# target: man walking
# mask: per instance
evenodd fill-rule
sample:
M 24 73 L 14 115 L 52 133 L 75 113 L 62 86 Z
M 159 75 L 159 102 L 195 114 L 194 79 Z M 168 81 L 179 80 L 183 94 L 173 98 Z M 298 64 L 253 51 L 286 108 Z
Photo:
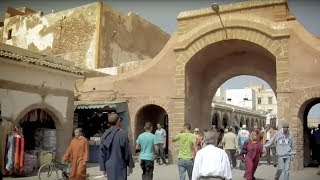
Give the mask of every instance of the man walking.
M 192 174 L 192 180 L 212 180 L 217 179 L 224 180 L 222 179 L 228 180 L 232 179 L 232 175 L 230 163 L 229 159 L 225 151 L 224 152 L 221 148 L 217 148 L 217 141 L 218 133 L 215 131 L 209 131 L 205 133 L 204 134 L 203 140 L 206 145 L 204 145 L 206 146 L 197 152 L 195 159 L 194 166 Z
M 193 162 L 193 149 L 195 146 L 196 137 L 194 134 L 190 132 L 191 128 L 191 126 L 189 123 L 185 123 L 183 128 L 184 128 L 182 132 L 180 133 L 174 138 L 171 140 L 174 142 L 178 141 L 179 145 L 178 162 L 178 167 L 180 180 L 185 180 L 185 172 L 187 171 L 190 180 L 192 178 Z
M 162 128 L 162 126 L 159 122 L 157 125 L 157 130 L 155 132 L 155 144 L 157 147 L 157 163 L 160 165 L 164 163 L 164 164 L 168 164 L 166 163 L 165 154 L 166 143 L 166 139 L 167 133 L 166 135 L 166 130 Z M 162 159 L 162 163 L 161 161 Z
M 232 131 L 232 127 L 228 127 L 228 132 L 224 134 L 222 141 L 223 148 L 226 152 L 229 158 L 229 159 L 232 163 L 232 167 L 236 167 L 237 164 L 235 155 L 238 145 L 237 141 L 237 137 Z
M 316 149 L 315 153 L 315 157 L 318 162 L 320 168 L 320 124 L 318 124 L 318 128 L 315 130 L 313 134 L 315 143 L 315 149 Z M 320 175 L 320 170 L 316 173 L 319 175 Z
M 100 155 L 101 155 L 100 162 L 100 170 L 107 173 L 108 180 L 127 180 L 127 175 L 131 174 L 134 167 L 133 159 L 131 154 L 131 150 L 127 133 L 121 129 L 122 123 L 119 115 L 115 113 L 111 113 L 108 117 L 108 121 L 111 127 L 105 131 L 101 138 L 101 143 L 100 148 L 101 150 Z
M 276 154 L 278 158 L 278 168 L 275 176 L 275 180 L 279 180 L 279 179 L 281 175 L 282 171 L 284 171 L 284 180 L 289 180 L 290 167 L 290 163 L 292 156 L 296 154 L 295 153 L 293 142 L 293 137 L 289 131 L 289 123 L 287 122 L 283 122 L 282 125 L 282 129 L 275 134 L 264 146 L 264 152 L 266 151 L 265 149 L 271 147 L 274 143 L 276 147 Z
M 152 123 L 150 122 L 146 122 L 144 127 L 145 131 L 145 132 L 139 135 L 136 141 L 136 149 L 139 150 L 140 148 L 140 163 L 142 171 L 142 180 L 151 180 L 153 179 L 154 161 L 154 154 L 156 146 L 155 145 L 155 135 L 151 133 L 152 131 Z
M 271 146 L 268 148 L 266 148 L 266 158 L 269 165 L 271 164 L 271 161 L 273 163 L 276 168 L 277 164 L 277 163 L 275 159 L 276 151 L 276 150 L 275 146 Z M 264 136 L 264 140 L 263 144 L 265 144 L 276 134 L 276 130 L 275 130 L 269 125 L 267 125 L 266 130 L 266 132 Z M 272 152 L 272 157 L 271 155 Z

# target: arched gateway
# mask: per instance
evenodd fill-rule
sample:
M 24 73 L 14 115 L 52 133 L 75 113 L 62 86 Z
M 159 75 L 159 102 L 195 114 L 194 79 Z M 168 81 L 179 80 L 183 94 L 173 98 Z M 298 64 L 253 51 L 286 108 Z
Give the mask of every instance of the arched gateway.
M 279 120 L 286 119 L 290 124 L 290 130 L 294 137 L 297 152 L 293 164 L 294 170 L 303 168 L 304 143 L 303 138 L 303 124 L 306 114 L 314 103 L 319 102 L 320 72 L 320 40 L 306 31 L 290 12 L 286 0 L 272 0 L 268 1 L 250 1 L 220 6 L 221 23 L 217 14 L 209 7 L 180 13 L 178 17 L 178 27 L 160 53 L 146 64 L 130 72 L 117 75 L 117 78 L 111 77 L 103 77 L 103 89 L 110 89 L 119 92 L 119 97 L 128 100 L 131 122 L 131 130 L 135 130 L 139 122 L 133 120 L 137 115 L 140 101 L 148 101 L 161 100 L 167 105 L 165 109 L 169 116 L 169 140 L 180 132 L 184 122 L 190 122 L 194 128 L 209 129 L 211 125 L 222 125 L 224 117 L 226 123 L 230 124 L 229 120 L 235 119 L 232 115 L 228 116 L 211 111 L 211 102 L 218 87 L 228 79 L 240 75 L 250 75 L 258 77 L 264 80 L 271 86 L 277 97 L 277 115 Z M 246 124 L 249 128 L 255 123 L 266 125 L 264 121 L 248 116 L 239 117 L 240 125 Z M 172 154 L 173 160 L 177 160 L 177 144 L 169 143 L 169 150 Z M 98 83 L 90 83 L 98 80 L 87 78 L 87 86 Z M 85 87 L 91 90 L 94 87 Z
M 242 74 L 255 76 L 263 79 L 268 82 L 277 94 L 278 99 L 279 118 L 287 117 L 284 111 L 283 100 L 287 97 L 286 93 L 289 92 L 289 87 L 285 85 L 289 77 L 287 73 L 288 69 L 288 43 L 289 33 L 284 22 L 277 23 L 261 17 L 244 14 L 221 14 L 222 21 L 225 27 L 225 31 L 222 27 L 221 23 L 217 15 L 208 8 L 201 11 L 197 11 L 185 13 L 181 13 L 178 18 L 178 39 L 175 47 L 175 51 L 177 56 L 175 77 L 176 87 L 175 100 L 179 107 L 175 111 L 176 115 L 172 125 L 179 124 L 186 121 L 201 128 L 207 128 L 210 124 L 210 105 L 215 92 L 220 86 L 224 82 L 228 79 Z

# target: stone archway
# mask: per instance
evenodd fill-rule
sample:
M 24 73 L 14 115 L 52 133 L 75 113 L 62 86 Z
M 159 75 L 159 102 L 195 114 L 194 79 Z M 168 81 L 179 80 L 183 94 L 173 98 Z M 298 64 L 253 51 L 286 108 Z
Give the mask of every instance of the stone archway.
M 167 132 L 166 141 L 167 146 L 166 147 L 166 153 L 168 153 L 169 141 L 168 142 L 169 136 L 169 118 L 167 113 L 165 109 L 160 106 L 153 104 L 149 104 L 140 108 L 137 113 L 135 119 L 135 134 L 134 139 L 138 139 L 137 138 L 141 133 L 145 132 L 144 127 L 145 123 L 150 121 L 153 125 L 153 133 L 156 131 L 158 123 L 162 125 L 162 126 L 166 131 Z
M 246 124 L 246 122 L 244 116 L 242 115 L 240 119 L 240 125 L 241 127 Z
M 221 123 L 221 119 L 218 112 L 214 112 L 213 117 L 212 115 L 212 120 L 211 125 L 216 125 L 214 126 L 219 127 L 220 123 Z
M 32 110 L 37 109 L 42 109 L 46 111 L 53 119 L 57 130 L 61 130 L 62 128 L 63 121 L 64 119 L 62 114 L 58 112 L 55 108 L 45 103 L 38 103 L 30 105 L 22 110 L 17 117 L 13 120 L 13 124 L 16 126 L 17 126 L 24 115 Z
M 290 122 L 290 129 L 294 131 L 295 133 L 293 134 L 296 147 L 297 151 L 296 159 L 294 161 L 297 165 L 298 170 L 299 169 L 303 169 L 303 167 L 307 164 L 310 159 L 309 160 L 308 153 L 310 152 L 309 147 L 309 145 L 307 140 L 309 137 L 307 130 L 307 116 L 310 110 L 315 104 L 320 103 L 320 87 L 316 87 L 312 88 L 306 88 L 301 91 L 296 92 L 292 94 L 292 98 L 290 98 L 294 101 L 292 103 L 294 108 L 292 110 Z M 280 122 L 279 126 L 280 128 L 281 126 L 281 122 Z M 295 98 L 297 97 L 301 97 L 299 99 Z
M 249 117 L 246 117 L 245 123 L 248 129 L 250 129 L 250 122 Z
M 240 121 L 238 115 L 235 114 L 233 117 L 233 120 L 234 124 L 232 125 L 235 125 L 239 127 L 240 125 Z
M 225 81 L 235 76 L 244 74 L 258 77 L 267 81 L 271 86 L 274 91 L 285 87 L 277 82 L 276 72 L 278 65 L 288 62 L 287 51 L 287 43 L 288 33 L 285 28 L 276 29 L 270 28 L 273 23 L 261 18 L 257 17 L 267 24 L 260 24 L 256 27 L 250 26 L 258 21 L 253 22 L 243 17 L 237 17 L 233 16 L 228 20 L 227 31 L 231 35 L 229 39 L 225 39 L 223 30 L 217 25 L 221 22 L 209 21 L 202 26 L 197 27 L 192 30 L 192 35 L 187 31 L 177 44 L 175 50 L 178 54 L 176 69 L 176 96 L 180 98 L 185 98 L 184 112 L 174 112 L 179 114 L 183 113 L 186 121 L 192 124 L 201 124 L 202 128 L 208 126 L 206 119 L 210 119 L 210 104 L 215 91 Z M 248 26 L 238 25 L 239 21 L 246 22 Z M 194 122 L 195 117 L 201 117 L 200 121 Z M 215 67 L 216 71 L 211 71 L 212 67 Z M 281 68 L 287 68 L 287 66 Z
M 159 123 L 163 126 L 168 126 L 168 122 L 166 122 L 167 116 L 168 116 L 166 111 L 161 107 L 157 105 L 151 104 L 141 107 L 138 111 L 136 115 L 135 122 L 135 139 L 137 139 L 138 135 L 144 132 L 144 124 L 149 121 L 150 122 L 152 122 L 153 126 L 153 132 L 154 130 L 155 132 L 157 123 Z
M 224 128 L 230 125 L 229 122 L 230 122 L 230 118 L 226 112 L 225 112 L 222 117 L 222 128 Z
M 38 103 L 30 105 L 22 110 L 16 117 L 13 121 L 13 124 L 16 126 L 20 123 L 21 119 L 29 112 L 35 109 L 41 109 L 45 111 L 51 117 L 54 122 L 54 124 L 56 131 L 56 143 L 58 148 L 56 150 L 56 156 L 57 158 L 61 158 L 65 150 L 69 143 L 69 141 L 72 137 L 72 132 L 73 126 L 69 126 L 69 122 L 65 121 L 64 117 L 63 116 L 57 109 L 46 103 Z

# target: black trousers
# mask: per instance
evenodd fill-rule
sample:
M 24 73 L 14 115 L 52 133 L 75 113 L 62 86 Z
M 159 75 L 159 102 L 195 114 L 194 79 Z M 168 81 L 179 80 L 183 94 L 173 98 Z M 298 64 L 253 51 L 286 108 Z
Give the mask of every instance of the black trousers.
M 154 165 L 154 161 L 146 160 L 141 160 L 140 164 L 143 172 L 142 175 L 142 180 L 152 180 L 153 178 Z

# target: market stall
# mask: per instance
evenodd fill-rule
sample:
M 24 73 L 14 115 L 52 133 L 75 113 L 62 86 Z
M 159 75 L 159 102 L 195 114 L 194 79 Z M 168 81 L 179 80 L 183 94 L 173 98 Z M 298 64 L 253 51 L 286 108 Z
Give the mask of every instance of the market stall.
M 5 151 L 3 159 L 4 159 L 4 167 L 3 171 L 5 176 L 13 176 L 11 175 L 20 176 L 26 176 L 34 171 L 43 164 L 48 162 L 51 160 L 51 156 L 44 156 L 42 155 L 49 151 L 54 152 L 56 149 L 56 133 L 55 124 L 51 116 L 45 111 L 41 109 L 35 109 L 25 114 L 21 119 L 18 127 L 13 128 L 12 132 L 8 133 L 5 139 Z
M 119 114 L 122 119 L 124 129 L 127 131 L 128 129 L 128 107 L 126 102 L 114 102 L 110 103 L 106 102 L 76 102 L 77 107 L 74 114 L 74 127 L 82 128 L 84 135 L 89 141 L 89 162 L 94 163 L 99 163 L 100 138 L 104 131 L 109 128 L 107 119 L 109 113 L 114 112 Z

